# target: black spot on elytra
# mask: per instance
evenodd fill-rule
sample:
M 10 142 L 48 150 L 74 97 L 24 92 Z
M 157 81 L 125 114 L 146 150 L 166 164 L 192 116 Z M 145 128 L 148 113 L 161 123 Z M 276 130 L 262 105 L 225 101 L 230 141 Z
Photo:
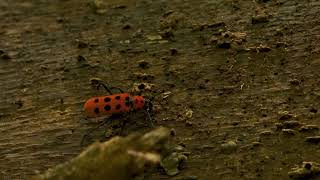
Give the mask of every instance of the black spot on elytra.
M 121 105 L 119 103 L 117 106 L 116 104 L 116 108 L 118 111 L 121 107 Z
M 94 103 L 98 103 L 99 101 L 98 97 L 97 99 L 94 100 Z
M 143 104 L 145 102 L 142 100 L 140 100 L 140 103 Z
M 135 99 L 135 104 L 137 104 L 139 102 L 138 99 Z
M 116 96 L 115 98 L 116 100 L 120 100 L 121 97 L 120 96 Z
M 105 105 L 104 109 L 106 110 L 104 111 L 110 111 L 111 110 L 111 106 L 109 105 Z
M 94 112 L 97 114 L 99 114 L 100 111 L 98 107 L 94 109 Z
M 110 102 L 111 100 L 111 98 L 109 97 L 105 97 L 104 100 L 104 102 Z

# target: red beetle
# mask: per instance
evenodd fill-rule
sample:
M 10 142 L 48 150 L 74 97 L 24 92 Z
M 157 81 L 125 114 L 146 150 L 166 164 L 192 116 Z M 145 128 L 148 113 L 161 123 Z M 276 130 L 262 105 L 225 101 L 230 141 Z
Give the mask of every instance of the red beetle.
M 109 87 L 101 80 L 97 78 L 95 78 L 90 80 L 93 86 L 97 88 L 98 89 L 102 86 L 108 91 L 110 95 L 90 98 L 84 105 L 84 109 L 88 117 L 96 117 L 109 115 L 126 113 L 131 112 L 136 110 L 140 110 L 145 109 L 143 110 L 149 111 L 149 108 L 151 105 L 150 101 L 144 98 L 143 96 L 137 95 L 134 96 L 128 93 L 124 93 L 121 89 L 109 86 Z M 121 92 L 118 94 L 113 94 L 110 89 L 117 89 Z
M 128 93 L 124 93 L 121 89 L 113 87 L 109 87 L 99 79 L 96 78 L 91 80 L 92 85 L 99 89 L 102 85 L 111 95 L 104 96 L 94 97 L 87 100 L 84 105 L 84 109 L 87 116 L 92 118 L 96 117 L 107 116 L 111 116 L 116 114 L 120 114 L 129 113 L 138 110 L 145 110 L 146 114 L 147 114 L 150 121 L 151 126 L 153 126 L 152 120 L 149 112 L 152 105 L 150 101 L 142 96 L 138 95 L 132 95 Z M 100 125 L 87 133 L 83 138 L 81 144 L 86 136 L 88 136 L 91 132 L 100 127 L 104 125 L 107 121 L 103 121 Z M 110 89 L 117 89 L 121 92 L 118 94 L 113 94 Z
M 130 112 L 136 110 L 141 110 L 145 108 L 145 100 L 143 96 L 132 96 L 128 93 L 123 93 L 119 94 L 114 94 L 106 96 L 96 97 L 91 98 L 87 100 L 84 106 L 84 109 L 88 117 L 97 117 L 101 116 L 117 114 Z

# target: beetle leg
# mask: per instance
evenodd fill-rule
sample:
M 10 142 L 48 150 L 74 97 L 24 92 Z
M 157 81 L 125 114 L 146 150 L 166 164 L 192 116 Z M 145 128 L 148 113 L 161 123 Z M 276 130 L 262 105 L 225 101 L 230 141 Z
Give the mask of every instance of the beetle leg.
M 125 92 L 121 89 L 117 87 L 110 87 L 110 89 L 116 89 L 120 91 L 120 93 L 124 93 Z
M 149 110 L 145 110 L 146 115 L 147 113 L 147 119 L 146 117 L 147 121 L 149 121 L 150 126 L 153 127 L 154 127 L 153 121 L 150 114 Z
M 104 83 L 101 79 L 97 78 L 94 78 L 90 79 L 91 84 L 94 88 L 95 87 L 98 91 L 101 86 L 106 90 L 107 90 L 110 95 L 111 95 L 113 94 L 109 87 L 105 84 L 107 83 Z
M 91 84 L 91 85 L 97 88 L 98 90 L 101 86 L 111 95 L 113 94 L 111 90 L 112 90 L 116 89 L 122 93 L 123 93 L 125 92 L 121 89 L 116 87 L 111 86 L 108 84 L 102 81 L 101 79 L 97 78 L 92 78 L 91 80 L 90 78 Z
M 103 120 L 99 125 L 94 128 L 90 130 L 84 135 L 83 136 L 81 141 L 80 144 L 82 146 L 86 138 L 90 136 L 91 133 L 103 126 L 108 122 L 107 120 Z
M 151 100 L 146 100 L 146 102 L 145 111 L 144 111 L 147 116 L 146 117 L 147 120 L 148 118 L 150 126 L 153 127 L 154 127 L 153 121 L 150 113 L 152 109 L 152 105 L 150 101 Z
M 130 115 L 127 115 L 121 122 L 120 129 L 121 127 L 120 131 L 120 135 L 123 135 L 123 132 L 125 128 L 125 126 L 127 123 L 130 117 Z

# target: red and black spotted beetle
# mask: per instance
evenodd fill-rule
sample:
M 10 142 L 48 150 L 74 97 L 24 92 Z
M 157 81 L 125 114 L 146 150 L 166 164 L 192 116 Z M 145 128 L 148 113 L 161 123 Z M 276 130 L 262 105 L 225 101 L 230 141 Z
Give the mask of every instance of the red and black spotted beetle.
M 124 93 L 121 89 L 113 87 L 108 86 L 98 78 L 90 79 L 92 85 L 98 89 L 102 86 L 108 91 L 110 95 L 105 96 L 93 97 L 87 100 L 84 105 L 84 109 L 87 116 L 91 118 L 105 116 L 111 116 L 117 114 L 122 114 L 129 113 L 135 111 L 141 110 L 145 110 L 146 113 L 150 121 L 150 125 L 153 127 L 151 116 L 149 111 L 152 105 L 150 101 L 143 96 L 137 95 L 132 95 L 128 93 Z M 94 130 L 104 125 L 107 121 L 103 121 L 100 125 L 87 133 L 84 138 Z M 115 95 L 111 91 L 111 89 L 117 89 L 121 92 Z M 82 145 L 83 139 L 81 143 Z
M 84 105 L 84 109 L 88 117 L 96 117 L 110 115 L 116 114 L 127 113 L 136 110 L 141 110 L 145 108 L 145 98 L 142 96 L 133 96 L 128 93 L 121 93 L 119 94 L 114 94 L 106 96 L 97 97 L 89 98 Z

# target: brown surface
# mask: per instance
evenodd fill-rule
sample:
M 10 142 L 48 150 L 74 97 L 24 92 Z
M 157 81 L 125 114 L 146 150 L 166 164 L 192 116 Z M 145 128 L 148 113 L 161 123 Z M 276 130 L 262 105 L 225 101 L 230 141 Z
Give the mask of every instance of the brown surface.
M 82 0 L 52 1 L 48 2 L 36 0 L 26 2 L 22 0 L 8 1 L 1 0 L 0 5 L 0 47 L 1 51 L 0 66 L 0 176 L 4 178 L 23 179 L 76 156 L 82 148 L 79 143 L 84 133 L 97 125 L 84 119 L 82 112 L 82 104 L 90 97 L 104 94 L 89 87 L 89 78 L 98 77 L 117 87 L 129 90 L 134 82 L 143 81 L 136 78 L 136 72 L 146 73 L 155 76 L 149 81 L 155 85 L 158 92 L 171 90 L 172 94 L 166 101 L 156 97 L 155 104 L 161 107 L 155 116 L 156 125 L 163 125 L 175 129 L 177 135 L 175 141 L 184 144 L 191 153 L 187 165 L 175 179 L 190 176 L 197 176 L 201 179 L 236 179 L 240 178 L 288 179 L 287 173 L 290 168 L 304 161 L 316 161 L 320 160 L 319 145 L 305 143 L 304 138 L 319 133 L 301 132 L 297 130 L 300 123 L 319 125 L 320 75 L 319 71 L 320 63 L 320 15 L 320 4 L 318 0 L 292 1 L 278 0 L 265 3 L 261 2 L 228 0 L 222 1 L 199 0 L 130 1 L 112 2 L 112 8 L 107 9 L 105 14 L 95 14 L 87 1 Z M 126 126 L 125 133 L 149 130 L 144 125 L 143 115 L 139 113 L 130 117 L 130 123 Z M 275 124 L 285 120 L 297 120 L 299 125 L 292 127 L 294 135 L 289 131 L 276 130 Z M 236 142 L 238 146 L 237 150 L 228 155 L 220 151 L 220 145 L 230 140 Z M 149 179 L 169 178 L 160 172 L 154 170 Z M 150 42 L 150 35 L 161 34 L 163 38 L 158 42 Z M 145 69 L 141 68 L 137 63 L 143 59 L 150 65 Z M 247 34 L 244 43 L 239 34 L 233 35 L 227 32 Z M 189 120 L 184 113 L 191 109 L 193 113 Z M 293 116 L 282 116 L 282 111 L 287 111 Z M 220 41 L 231 41 L 231 48 L 227 50 L 228 44 Z M 127 5 L 125 8 L 118 5 Z

